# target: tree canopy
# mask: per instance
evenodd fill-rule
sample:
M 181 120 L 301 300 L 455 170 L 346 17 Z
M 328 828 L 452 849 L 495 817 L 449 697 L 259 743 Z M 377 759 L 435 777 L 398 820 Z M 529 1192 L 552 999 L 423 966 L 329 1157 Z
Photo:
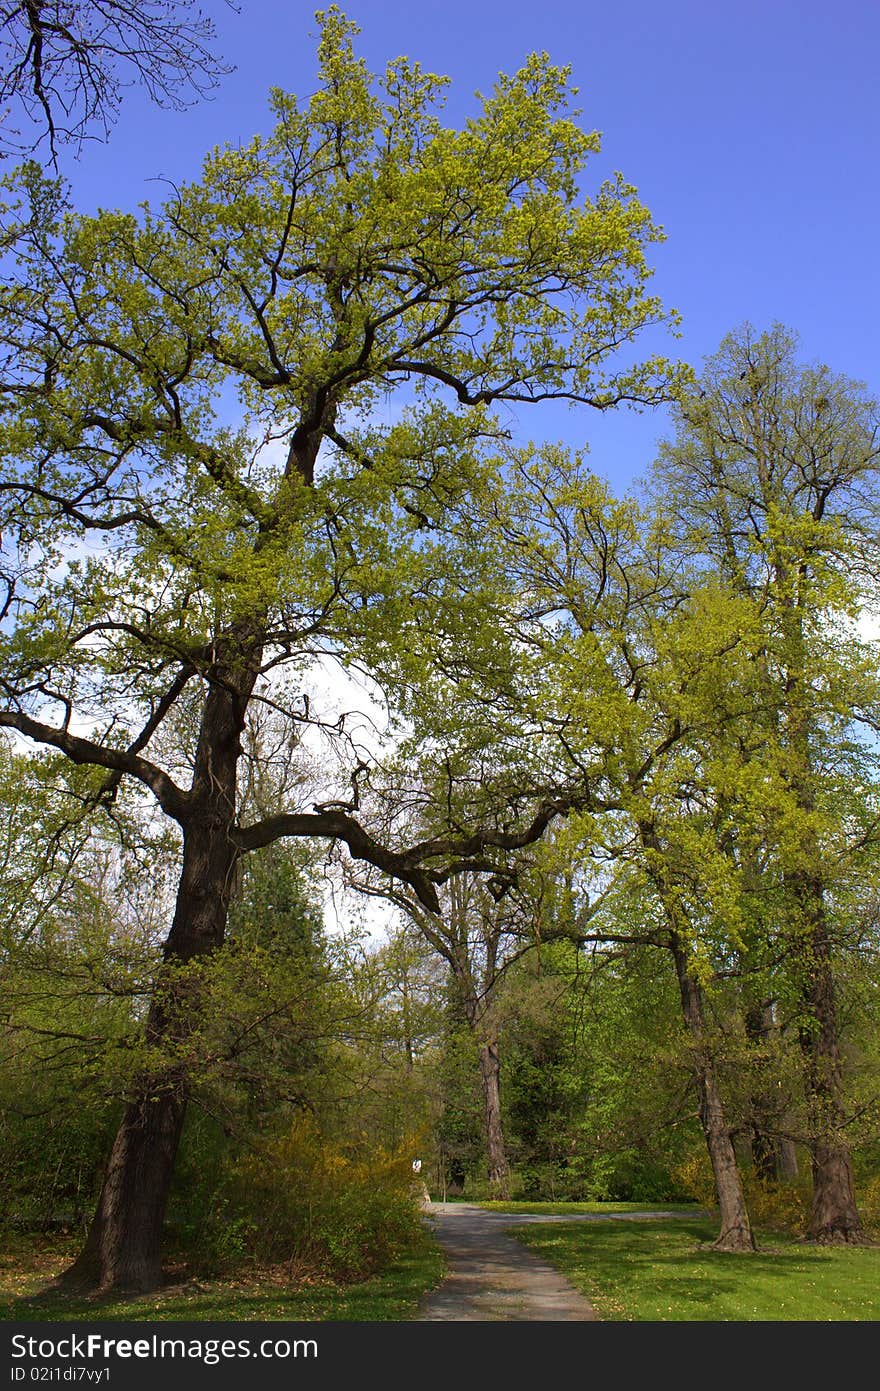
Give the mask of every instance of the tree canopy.
M 455 507 L 487 473 L 481 442 L 497 431 L 491 408 L 560 398 L 601 407 L 662 399 L 676 372 L 660 358 L 618 366 L 616 350 L 668 317 L 648 291 L 647 249 L 660 235 L 633 190 L 618 177 L 584 200 L 578 180 L 599 139 L 576 124 L 566 73 L 538 54 L 499 84 L 460 131 L 440 123 L 443 80 L 400 58 L 376 82 L 353 50 L 355 27 L 334 8 L 320 16 L 318 89 L 307 103 L 275 91 L 271 134 L 208 156 L 201 181 L 178 188 L 159 211 L 74 216 L 33 164 L 9 182 L 4 228 L 10 272 L 2 291 L 2 505 L 6 586 L 1 725 L 94 771 L 93 800 L 106 804 L 132 787 L 148 792 L 182 832 L 181 880 L 164 955 L 171 969 L 222 943 L 239 857 L 284 836 L 319 836 L 344 842 L 351 853 L 412 886 L 431 910 L 451 859 L 536 837 L 555 809 L 530 807 L 525 823 L 442 829 L 410 846 L 378 839 L 358 815 L 363 766 L 344 756 L 344 719 L 331 731 L 343 747 L 343 786 L 330 796 L 246 821 L 238 788 L 243 734 L 253 703 L 272 706 L 295 744 L 303 726 L 320 721 L 303 686 L 316 655 L 363 661 L 377 632 L 392 646 L 412 607 L 449 606 L 432 588 Z M 145 1128 L 136 1098 L 123 1124 L 85 1262 L 106 1283 L 155 1281 L 161 1214 L 187 1098 L 184 1073 L 145 1080 L 143 1096 L 163 1095 Z M 155 1039 L 190 1027 L 156 997 L 147 1030 Z M 121 1194 L 135 1173 L 150 1210 L 131 1221 L 132 1201 Z M 144 1161 L 163 1171 L 145 1186 Z

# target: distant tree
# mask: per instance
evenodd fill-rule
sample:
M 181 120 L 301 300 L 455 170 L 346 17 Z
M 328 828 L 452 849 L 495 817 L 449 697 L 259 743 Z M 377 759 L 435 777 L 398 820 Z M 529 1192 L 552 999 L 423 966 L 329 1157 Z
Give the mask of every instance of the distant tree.
M 527 929 L 518 914 L 506 903 L 499 902 L 477 875 L 458 874 L 441 894 L 440 914 L 428 914 L 413 896 L 398 892 L 394 897 L 449 969 L 450 991 L 456 995 L 464 1022 L 472 1038 L 482 1092 L 482 1125 L 491 1194 L 498 1197 L 509 1197 L 510 1172 L 504 1136 L 501 1097 L 501 1039 L 497 1003 L 500 982 Z
M 577 885 L 587 887 L 574 927 L 582 940 L 652 944 L 670 950 L 675 962 L 683 1014 L 690 1039 L 704 1132 L 718 1186 L 721 1211 L 720 1244 L 729 1249 L 753 1249 L 751 1233 L 707 1033 L 701 983 L 694 969 L 694 934 L 666 856 L 661 821 L 668 807 L 673 825 L 683 781 L 693 770 L 686 751 L 692 723 L 706 721 L 706 709 L 692 707 L 692 691 L 716 691 L 740 638 L 728 607 L 714 613 L 704 594 L 705 584 L 678 563 L 665 526 L 632 499 L 616 500 L 585 463 L 556 448 L 512 453 L 502 495 L 496 498 L 493 518 L 511 587 L 507 601 L 492 614 L 497 629 L 517 644 L 518 667 L 502 687 L 479 695 L 484 711 L 491 704 L 498 740 L 505 738 L 505 725 L 519 724 L 524 745 L 547 789 L 554 786 L 570 816 L 546 844 L 555 874 L 574 874 Z M 614 866 L 634 859 L 648 866 L 663 912 L 625 925 L 592 920 Z
M 655 476 L 669 516 L 675 519 L 681 552 L 704 571 L 713 570 L 739 607 L 749 675 L 741 680 L 740 742 L 720 734 L 713 751 L 723 783 L 736 789 L 727 843 L 736 844 L 743 867 L 743 847 L 760 844 L 764 861 L 759 880 L 769 907 L 764 920 L 764 937 L 784 949 L 804 1067 L 814 1188 L 809 1235 L 820 1242 L 858 1241 L 862 1228 L 854 1197 L 837 979 L 842 943 L 853 934 L 841 909 L 859 880 L 874 880 L 879 787 L 875 736 L 880 710 L 875 650 L 861 638 L 856 622 L 875 594 L 880 565 L 877 504 L 880 475 L 880 409 L 862 384 L 798 362 L 796 338 L 780 325 L 760 335 L 747 325 L 727 338 L 707 364 L 698 388 L 677 409 L 678 434 L 662 451 Z M 724 686 L 718 686 L 714 699 L 721 706 Z

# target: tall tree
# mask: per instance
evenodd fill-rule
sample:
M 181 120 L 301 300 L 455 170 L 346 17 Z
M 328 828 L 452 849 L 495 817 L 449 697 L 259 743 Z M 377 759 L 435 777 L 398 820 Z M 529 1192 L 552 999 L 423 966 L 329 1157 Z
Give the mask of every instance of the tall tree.
M 553 450 L 517 453 L 493 515 L 512 582 L 508 600 L 493 616 L 499 630 L 510 633 L 522 654 L 511 684 L 492 692 L 500 717 L 521 721 L 545 790 L 552 786 L 572 816 L 552 847 L 555 856 L 588 883 L 596 857 L 608 864 L 640 861 L 662 906 L 661 920 L 622 934 L 626 941 L 652 943 L 671 952 L 678 980 L 683 1016 L 690 1038 L 703 1127 L 722 1208 L 719 1244 L 726 1249 L 752 1250 L 753 1243 L 730 1131 L 710 1048 L 696 946 L 700 928 L 681 909 L 674 833 L 695 761 L 690 741 L 706 715 L 705 698 L 718 684 L 739 642 L 735 606 L 718 601 L 710 586 L 685 571 L 669 545 L 668 529 L 629 500 L 618 502 L 585 465 Z M 597 904 L 583 912 L 585 936 L 597 941 L 621 936 L 606 925 L 588 926 Z
M 107 802 L 130 787 L 153 800 L 179 831 L 181 879 L 164 951 L 166 978 L 146 1024 L 156 1058 L 170 1042 L 173 1061 L 144 1077 L 122 1120 L 89 1237 L 72 1275 L 90 1285 L 147 1289 L 159 1283 L 162 1218 L 189 1091 L 181 1039 L 198 1001 L 185 1002 L 186 965 L 222 943 L 239 858 L 284 836 L 327 837 L 412 888 L 431 912 L 449 859 L 539 835 L 557 804 L 517 806 L 503 819 L 408 845 L 378 838 L 357 812 L 367 769 L 352 759 L 348 786 L 249 823 L 239 815 L 242 732 L 253 703 L 274 701 L 295 738 L 317 713 L 303 687 L 315 653 L 356 660 L 366 633 L 380 630 L 387 647 L 413 605 L 430 614 L 433 582 L 447 560 L 437 538 L 480 473 L 477 460 L 492 406 L 563 398 L 605 408 L 624 400 L 656 401 L 669 389 L 670 369 L 657 359 L 616 371 L 613 352 L 665 316 L 647 289 L 646 249 L 659 235 L 633 190 L 617 177 L 582 202 L 578 178 L 599 141 L 572 119 L 566 73 L 537 55 L 499 84 L 461 131 L 444 128 L 435 112 L 444 82 L 402 57 L 376 83 L 352 49 L 353 26 L 334 7 L 320 17 L 319 88 L 307 104 L 276 91 L 272 135 L 207 157 L 202 181 L 180 188 L 159 213 L 65 216 L 32 168 L 5 217 L 17 264 L 2 288 L 0 483 L 6 578 L 1 725 L 94 770 L 94 797 Z M 184 706 L 194 733 L 190 764 L 168 756 L 162 727 Z M 404 414 L 386 408 L 396 392 Z
M 847 1133 L 835 969 L 834 894 L 876 838 L 876 772 L 870 746 L 879 708 L 874 659 L 855 626 L 877 574 L 876 490 L 880 465 L 880 421 L 876 404 L 860 384 L 798 362 L 796 339 L 780 326 L 758 336 L 748 326 L 727 338 L 707 365 L 698 390 L 681 404 L 677 438 L 663 450 L 658 468 L 666 505 L 678 519 L 683 546 L 703 565 L 717 569 L 724 583 L 752 608 L 753 721 L 762 736 L 750 744 L 760 769 L 740 770 L 738 800 L 761 818 L 781 885 L 780 914 L 800 997 L 800 1035 L 810 1107 L 814 1197 L 809 1232 L 819 1242 L 860 1240 Z
M 503 1130 L 501 1095 L 501 1045 L 497 1001 L 499 986 L 519 942 L 524 938 L 524 924 L 515 910 L 502 900 L 506 897 L 476 874 L 458 873 L 441 893 L 440 914 L 429 913 L 411 894 L 390 892 L 394 902 L 401 907 L 437 954 L 449 967 L 451 987 L 475 1046 L 483 1101 L 482 1120 L 490 1190 L 496 1197 L 510 1197 L 510 1171 Z

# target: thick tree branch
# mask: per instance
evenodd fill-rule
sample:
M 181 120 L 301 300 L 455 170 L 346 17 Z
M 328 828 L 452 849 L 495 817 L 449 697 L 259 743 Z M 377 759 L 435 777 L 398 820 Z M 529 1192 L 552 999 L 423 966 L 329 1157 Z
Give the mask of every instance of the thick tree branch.
M 409 884 L 427 909 L 434 914 L 439 913 L 439 904 L 435 888 L 428 873 L 409 854 L 390 851 L 373 838 L 353 817 L 341 810 L 325 810 L 311 813 L 292 813 L 275 815 L 238 831 L 234 837 L 241 851 L 247 852 L 261 848 L 283 837 L 307 837 L 340 840 L 346 844 L 354 858 L 364 860 L 384 872 Z
M 0 711 L 0 728 L 14 729 L 36 743 L 59 749 L 76 764 L 101 767 L 133 777 L 151 789 L 165 813 L 182 825 L 186 821 L 189 807 L 189 796 L 159 767 L 135 753 L 111 748 L 64 730 L 60 730 L 35 719 L 20 711 Z

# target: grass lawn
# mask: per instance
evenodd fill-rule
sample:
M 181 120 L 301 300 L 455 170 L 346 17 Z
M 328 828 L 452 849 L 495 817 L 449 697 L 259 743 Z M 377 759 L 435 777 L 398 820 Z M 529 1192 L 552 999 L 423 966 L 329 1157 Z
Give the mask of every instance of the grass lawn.
M 498 1201 L 482 1201 L 479 1206 L 488 1210 L 512 1213 L 559 1215 L 582 1213 L 599 1214 L 657 1212 L 669 1212 L 684 1215 L 698 1214 L 700 1210 L 696 1203 L 634 1202 L 585 1201 L 581 1202 L 563 1201 L 555 1202 Z
M 17 1238 L 0 1248 L 0 1321 L 47 1321 L 52 1320 L 205 1321 L 401 1321 L 413 1319 L 423 1293 L 439 1284 L 444 1268 L 442 1255 L 425 1232 L 419 1247 L 399 1261 L 393 1270 L 355 1284 L 341 1285 L 290 1278 L 283 1270 L 256 1271 L 227 1279 L 182 1279 L 151 1295 L 111 1299 L 89 1299 L 45 1290 L 47 1283 L 70 1263 L 75 1246 L 57 1238 Z
M 717 1224 L 705 1219 L 646 1221 L 523 1227 L 514 1230 L 518 1240 L 559 1269 L 590 1299 L 600 1317 L 605 1320 L 718 1321 L 827 1321 L 880 1319 L 880 1248 L 821 1248 L 802 1245 L 774 1233 L 757 1234 L 762 1249 L 756 1256 L 729 1255 L 698 1248 L 717 1236 Z

